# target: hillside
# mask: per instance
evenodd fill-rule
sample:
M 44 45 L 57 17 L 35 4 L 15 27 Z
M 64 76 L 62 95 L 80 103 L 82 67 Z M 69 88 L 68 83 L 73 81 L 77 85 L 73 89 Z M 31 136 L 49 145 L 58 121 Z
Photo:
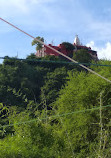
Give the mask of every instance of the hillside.
M 105 157 L 110 158 L 111 152 L 111 84 L 95 75 L 90 73 L 76 65 L 71 64 L 66 61 L 61 61 L 61 59 L 56 57 L 49 57 L 49 56 L 36 60 L 35 56 L 31 55 L 25 60 L 18 60 L 14 58 L 6 58 L 0 66 L 0 139 L 0 158 L 21 158 L 19 157 L 27 158 L 69 158 L 73 157 L 80 158 L 94 158 L 98 157 L 105 158 Z M 92 61 L 92 64 L 87 66 L 97 72 L 101 75 L 111 80 L 111 61 L 100 60 L 102 61 Z M 90 61 L 92 60 L 86 58 Z

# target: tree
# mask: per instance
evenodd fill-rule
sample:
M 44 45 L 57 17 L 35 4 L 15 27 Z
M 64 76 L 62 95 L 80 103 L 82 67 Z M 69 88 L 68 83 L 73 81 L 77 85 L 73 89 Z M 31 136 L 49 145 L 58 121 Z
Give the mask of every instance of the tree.
M 73 53 L 73 59 L 79 62 L 84 63 L 90 63 L 93 59 L 91 55 L 89 54 L 88 50 L 82 49 L 80 50 L 79 50 Z
M 32 54 L 28 55 L 26 59 L 37 59 L 36 55 L 34 53 L 30 53 Z
M 64 42 L 61 44 L 63 44 L 68 52 L 69 49 L 69 51 L 73 51 L 75 47 L 74 46 L 74 45 L 68 42 Z
M 47 73 L 46 79 L 44 84 L 42 88 L 41 89 L 41 100 L 43 101 L 45 98 L 48 105 L 49 104 L 56 100 L 57 97 L 62 86 L 64 86 L 65 83 L 67 79 L 66 80 L 67 74 L 68 76 L 67 69 L 64 67 L 60 68 L 57 68 L 53 71 L 55 72 L 51 72 Z
M 111 93 L 111 88 L 110 84 L 101 79 L 100 80 L 92 74 L 89 74 L 81 72 L 81 73 L 76 72 L 74 73 L 69 73 L 69 80 L 66 85 L 59 93 L 60 94 L 58 98 L 55 103 L 51 106 L 58 110 L 57 111 L 56 115 L 57 115 L 61 116 L 65 127 L 65 129 L 64 129 L 62 124 L 57 120 L 60 118 L 56 118 L 55 125 L 57 128 L 58 132 L 61 131 L 61 135 L 68 144 L 67 137 L 67 135 L 65 135 L 66 131 L 64 130 L 66 129 L 70 139 L 75 156 L 76 157 L 80 158 L 81 157 L 85 158 L 86 157 L 97 157 L 98 151 L 100 144 L 100 125 L 99 114 L 100 116 L 99 107 L 99 99 L 101 91 L 102 90 L 104 90 L 104 101 L 105 101 L 102 106 L 109 105 L 111 104 L 111 101 L 109 96 Z M 110 108 L 104 108 L 102 112 L 102 118 L 103 130 L 105 131 L 103 134 L 104 138 L 102 142 L 104 144 L 102 144 L 104 155 L 107 155 L 108 158 L 110 158 L 110 137 L 111 133 L 109 130 L 111 126 L 109 128 L 110 120 Z M 86 109 L 92 109 L 94 108 L 98 108 L 98 110 L 89 110 L 89 111 Z M 72 152 L 68 148 L 67 153 Z M 108 73 L 104 71 L 104 75 Z M 77 112 L 80 111 L 82 112 Z M 58 121 L 59 123 L 56 122 Z M 92 152 L 95 151 L 97 152 Z
M 39 36 L 35 38 L 32 42 L 32 46 L 35 45 L 36 45 L 36 50 L 41 50 L 43 46 L 43 44 L 42 44 L 35 39 L 37 39 L 43 42 L 44 42 L 44 38 Z
M 49 60 L 55 61 L 59 61 L 61 59 L 57 56 L 51 55 L 46 55 L 46 56 L 42 58 L 42 60 L 46 60 L 51 61 Z
M 56 158 L 61 157 L 61 152 L 63 152 L 64 148 L 64 144 L 63 140 L 59 135 L 59 134 L 53 131 L 53 127 L 49 124 L 46 125 L 40 116 L 40 114 L 35 120 L 32 120 L 26 112 L 21 112 L 13 118 L 13 116 L 11 122 L 13 121 L 14 123 L 13 127 L 15 132 L 14 133 L 12 136 L 10 135 L 4 139 L 2 140 L 0 140 L 0 157 L 14 158 L 14 157 L 18 158 L 22 157 L 27 158 L 45 158 L 43 157 L 52 158 Z M 19 122 L 21 124 L 17 125 L 19 124 L 15 124 Z M 38 120 L 38 118 L 39 116 L 40 120 Z

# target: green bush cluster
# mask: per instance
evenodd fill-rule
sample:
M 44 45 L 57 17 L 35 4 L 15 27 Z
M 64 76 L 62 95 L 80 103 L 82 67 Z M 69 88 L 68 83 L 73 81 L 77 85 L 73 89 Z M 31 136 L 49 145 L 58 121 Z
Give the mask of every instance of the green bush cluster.
M 44 63 L 40 64 L 35 62 L 34 64 L 30 61 L 25 61 L 8 58 L 7 57 L 0 66 L 0 158 L 48 158 L 87 158 L 105 157 L 110 158 L 111 152 L 110 148 L 111 146 L 111 107 L 105 105 L 111 105 L 111 84 L 93 74 L 87 72 L 81 69 L 76 68 L 76 66 L 61 65 L 54 63 L 46 64 Z M 92 69 L 110 80 L 111 80 L 111 71 L 110 67 L 91 66 Z M 98 61 L 98 64 L 111 64 L 111 61 Z M 35 59 L 37 58 L 33 55 L 26 59 Z M 50 57 L 43 58 L 50 61 Z M 57 62 L 59 59 L 55 59 Z M 99 108 L 95 110 L 94 108 Z

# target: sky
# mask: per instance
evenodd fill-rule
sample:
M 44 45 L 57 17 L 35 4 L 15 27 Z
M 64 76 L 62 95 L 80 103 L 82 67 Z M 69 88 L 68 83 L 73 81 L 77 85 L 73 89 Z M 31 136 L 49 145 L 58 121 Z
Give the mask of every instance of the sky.
M 3 18 L 23 30 L 35 37 L 39 36 L 44 37 L 46 45 L 53 42 L 54 46 L 64 42 L 68 42 L 73 43 L 76 34 L 78 35 L 83 45 L 90 46 L 92 49 L 97 51 L 99 59 L 104 59 L 111 60 L 111 0 L 0 0 L 0 17 Z M 35 47 L 31 45 L 32 39 L 24 34 L 13 28 L 7 24 L 0 20 L 0 57 L 8 56 L 13 57 L 17 56 L 19 58 L 25 58 L 32 53 L 36 53 Z

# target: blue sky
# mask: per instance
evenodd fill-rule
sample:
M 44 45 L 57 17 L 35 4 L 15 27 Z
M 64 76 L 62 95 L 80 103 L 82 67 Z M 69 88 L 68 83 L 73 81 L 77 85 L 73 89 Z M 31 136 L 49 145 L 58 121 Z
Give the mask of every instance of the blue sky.
M 40 36 L 45 38 L 47 44 L 52 42 L 56 45 L 64 41 L 67 41 L 73 43 L 76 34 L 78 34 L 81 41 L 83 45 L 87 45 L 98 51 L 99 58 L 105 58 L 111 60 L 111 0 L 7 0 L 0 0 L 0 17 L 5 19 L 27 32 L 35 37 Z M 31 46 L 32 39 L 29 37 L 18 31 L 1 21 L 0 22 L 0 56 L 17 56 L 17 53 L 19 58 L 24 58 L 31 53 L 35 53 L 35 47 Z

